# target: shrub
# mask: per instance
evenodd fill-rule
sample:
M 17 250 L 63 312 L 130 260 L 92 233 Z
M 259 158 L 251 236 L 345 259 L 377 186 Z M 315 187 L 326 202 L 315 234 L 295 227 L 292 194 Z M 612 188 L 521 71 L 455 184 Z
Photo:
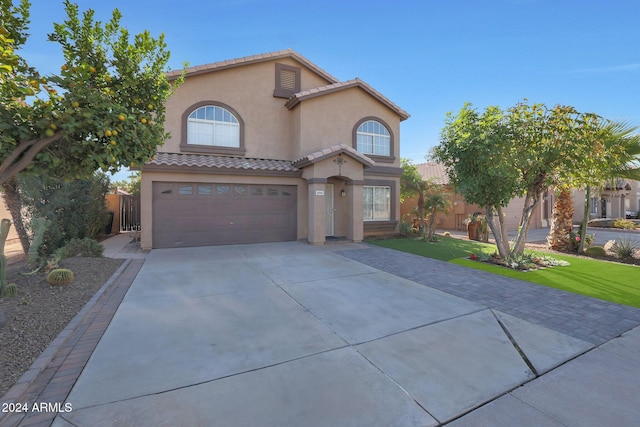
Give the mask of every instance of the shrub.
M 626 258 L 632 258 L 638 248 L 638 246 L 635 242 L 628 238 L 623 238 L 616 241 L 612 246 L 612 250 L 616 255 L 617 257 L 625 259 Z
M 627 219 L 623 219 L 619 218 L 614 221 L 613 226 L 614 228 L 623 229 L 635 229 L 637 225 L 636 224 L 635 222 Z
M 82 239 L 86 237 L 95 238 L 100 235 L 109 219 L 105 198 L 109 185 L 109 179 L 105 174 L 97 173 L 92 178 L 65 182 L 49 177 L 37 176 L 20 177 L 20 188 L 23 204 L 31 218 L 44 218 L 51 222 L 45 234 L 39 251 L 41 257 L 45 259 L 56 250 L 75 238 Z
M 63 247 L 56 251 L 56 256 L 61 259 L 75 256 L 90 257 L 100 257 L 103 255 L 104 247 L 100 243 L 93 239 L 89 238 L 77 239 L 79 238 L 74 238 Z
M 400 223 L 400 233 L 404 235 L 408 235 L 411 234 L 412 230 L 412 223 L 408 220 L 404 218 L 403 218 Z
M 568 251 L 577 253 L 579 247 L 580 241 L 580 236 L 578 232 L 570 231 L 569 238 L 567 246 Z M 588 248 L 594 240 L 594 234 L 586 234 L 585 237 L 584 248 Z
M 587 248 L 585 252 L 586 256 L 598 257 L 602 257 L 606 256 L 606 251 L 604 247 L 600 246 L 592 246 L 588 248 Z
M 54 269 L 48 274 L 46 279 L 49 284 L 53 286 L 61 286 L 70 284 L 74 279 L 74 275 L 72 271 L 67 269 Z

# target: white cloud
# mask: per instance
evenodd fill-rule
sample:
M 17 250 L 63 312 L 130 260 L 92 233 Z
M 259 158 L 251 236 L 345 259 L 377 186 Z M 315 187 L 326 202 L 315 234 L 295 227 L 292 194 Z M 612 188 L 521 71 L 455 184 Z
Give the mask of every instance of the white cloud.
M 579 69 L 571 71 L 570 73 L 575 74 L 598 74 L 607 73 L 620 72 L 635 71 L 640 70 L 640 63 L 633 63 L 631 64 L 617 65 L 600 67 Z

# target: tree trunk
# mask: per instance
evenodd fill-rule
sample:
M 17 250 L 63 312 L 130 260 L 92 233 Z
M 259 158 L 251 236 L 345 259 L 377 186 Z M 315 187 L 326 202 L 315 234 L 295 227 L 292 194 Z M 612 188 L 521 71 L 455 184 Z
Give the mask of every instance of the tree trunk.
M 525 198 L 525 206 L 523 210 L 522 215 L 520 222 L 520 225 L 514 246 L 513 252 L 518 254 L 522 254 L 525 248 L 526 240 L 527 235 L 530 223 L 530 219 L 535 209 L 539 203 L 539 195 L 530 196 L 528 193 Z
M 591 198 L 591 187 L 587 185 L 585 193 L 585 199 L 583 215 L 583 220 L 580 226 L 580 240 L 578 248 L 578 254 L 584 253 L 585 247 L 585 241 L 589 217 Z
M 504 220 L 502 215 L 502 211 L 500 207 L 496 208 L 498 216 L 498 221 L 497 225 L 494 221 L 493 210 L 492 206 L 486 206 L 486 217 L 487 223 L 493 234 L 495 239 L 499 255 L 502 258 L 507 258 L 509 254 L 509 249 L 508 238 L 506 230 L 504 227 Z
M 568 249 L 569 239 L 569 235 L 573 227 L 573 218 L 574 210 L 571 196 L 571 192 L 567 189 L 561 189 L 554 203 L 552 217 L 552 223 L 549 236 L 547 238 L 549 248 L 560 251 Z
M 418 204 L 419 227 L 418 232 L 418 236 L 420 237 L 424 237 L 425 235 L 425 214 L 424 210 L 425 208 L 424 193 L 422 190 L 419 195 Z
M 430 213 L 428 225 L 428 241 L 432 242 L 435 241 L 435 221 L 437 212 L 437 208 L 435 206 Z
M 22 204 L 21 197 L 18 190 L 18 185 L 16 177 L 12 177 L 2 185 L 4 195 L 4 199 L 8 209 L 11 214 L 13 223 L 20 240 L 24 253 L 29 252 L 30 243 L 30 239 L 23 222 L 22 211 Z

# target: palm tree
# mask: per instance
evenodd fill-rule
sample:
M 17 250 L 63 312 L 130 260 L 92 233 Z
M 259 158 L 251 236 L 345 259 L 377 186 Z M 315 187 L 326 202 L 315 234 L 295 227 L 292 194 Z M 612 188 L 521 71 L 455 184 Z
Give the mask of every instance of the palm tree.
M 416 166 L 409 159 L 401 159 L 401 163 L 403 171 L 401 178 L 401 201 L 407 198 L 418 196 L 417 211 L 419 221 L 419 236 L 423 237 L 425 228 L 424 216 L 424 192 L 426 187 L 426 183 L 422 178 L 418 171 Z
M 569 187 L 581 187 L 585 189 L 584 218 L 580 228 L 578 253 L 583 253 L 591 202 L 591 190 L 601 186 L 609 179 L 623 177 L 634 179 L 640 179 L 640 135 L 635 133 L 637 128 L 631 126 L 625 122 L 603 121 L 599 118 L 591 123 L 591 127 L 586 126 L 582 137 L 591 143 L 580 145 L 586 150 L 576 154 L 575 161 L 580 165 L 572 169 L 570 174 L 564 176 L 565 181 L 559 182 L 557 187 L 558 191 L 557 197 L 553 210 L 553 218 L 550 234 L 547 240 L 550 247 L 557 250 L 564 250 L 568 244 L 569 234 L 572 230 L 573 204 Z
M 637 133 L 638 127 L 632 126 L 626 122 L 615 121 L 611 122 L 607 122 L 603 128 L 602 136 L 605 148 L 613 150 L 614 161 L 609 163 L 610 167 L 601 178 L 600 184 L 608 179 L 617 178 L 625 178 L 640 181 L 640 134 Z M 591 186 L 589 182 L 586 187 L 585 203 L 583 221 L 580 227 L 580 241 L 578 249 L 578 253 L 584 252 L 584 247 L 585 239 L 589 217 L 591 197 Z
M 571 190 L 566 187 L 559 187 L 553 207 L 552 220 L 549 236 L 547 238 L 547 243 L 549 248 L 555 250 L 565 250 L 568 245 L 569 235 L 573 227 L 573 218 L 574 210 Z
M 426 211 L 426 215 L 428 216 L 427 231 L 427 235 L 426 237 L 429 242 L 435 241 L 435 224 L 436 214 L 439 212 L 445 212 L 449 210 L 452 204 L 448 194 L 445 191 L 443 186 L 431 181 L 425 181 L 424 200 L 424 207 Z

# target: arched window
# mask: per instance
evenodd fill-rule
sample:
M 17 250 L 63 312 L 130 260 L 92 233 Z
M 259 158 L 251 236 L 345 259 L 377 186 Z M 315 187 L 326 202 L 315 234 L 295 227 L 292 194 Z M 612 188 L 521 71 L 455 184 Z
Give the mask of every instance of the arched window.
M 363 122 L 357 127 L 356 136 L 356 149 L 361 153 L 380 156 L 391 156 L 391 134 L 385 125 L 379 121 L 371 119 Z
M 240 123 L 237 117 L 230 111 L 222 106 L 214 105 L 204 105 L 194 110 L 188 115 L 187 124 L 187 145 L 199 145 L 221 147 L 239 148 L 241 144 L 240 135 Z

